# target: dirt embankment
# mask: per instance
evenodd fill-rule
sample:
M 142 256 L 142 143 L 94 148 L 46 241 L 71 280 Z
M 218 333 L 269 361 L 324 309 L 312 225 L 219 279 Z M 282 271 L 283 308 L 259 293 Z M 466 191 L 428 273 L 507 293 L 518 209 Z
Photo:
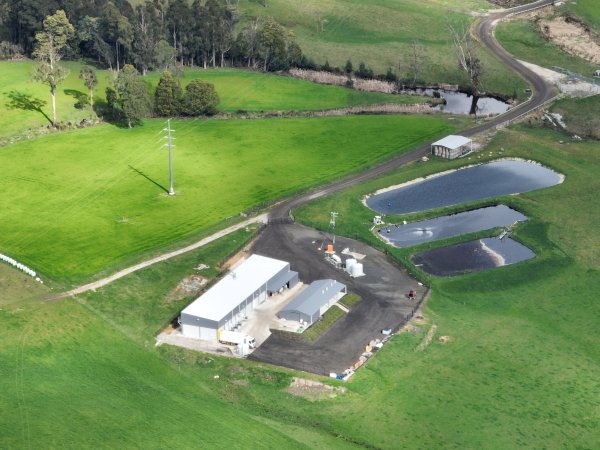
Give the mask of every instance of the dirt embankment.
M 541 34 L 552 43 L 567 53 L 574 55 L 591 62 L 600 65 L 600 37 L 582 23 L 570 16 L 559 16 L 552 18 L 541 18 L 537 20 L 538 27 Z

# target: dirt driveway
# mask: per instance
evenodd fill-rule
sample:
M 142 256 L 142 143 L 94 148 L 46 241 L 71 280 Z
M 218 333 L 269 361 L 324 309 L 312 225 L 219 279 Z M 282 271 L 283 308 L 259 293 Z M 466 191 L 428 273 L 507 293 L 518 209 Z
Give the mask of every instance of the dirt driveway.
M 348 291 L 360 295 L 363 299 L 314 343 L 296 342 L 272 335 L 251 355 L 251 359 L 318 374 L 326 375 L 332 372 L 341 372 L 355 363 L 363 352 L 366 345 L 373 339 L 382 337 L 381 330 L 387 327 L 397 328 L 405 322 L 405 318 L 413 309 L 415 302 L 409 301 L 406 294 L 412 289 L 417 291 L 419 300 L 424 293 L 424 287 L 418 285 L 416 281 L 394 264 L 382 253 L 360 242 L 336 236 L 336 250 L 340 251 L 347 247 L 352 251 L 366 255 L 363 261 L 365 276 L 354 279 L 344 272 L 334 267 L 324 259 L 324 252 L 317 250 L 325 237 L 323 233 L 297 224 L 269 225 L 253 245 L 252 252 L 289 261 L 292 269 L 299 272 L 301 280 L 306 283 L 325 278 L 335 279 L 347 285 Z

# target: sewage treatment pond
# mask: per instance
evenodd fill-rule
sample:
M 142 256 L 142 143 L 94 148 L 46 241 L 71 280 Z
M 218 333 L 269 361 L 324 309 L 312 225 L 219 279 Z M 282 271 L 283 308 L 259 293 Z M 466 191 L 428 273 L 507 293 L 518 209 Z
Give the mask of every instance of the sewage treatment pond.
M 507 237 L 501 238 L 486 238 L 453 245 L 417 254 L 412 258 L 412 262 L 427 273 L 439 276 L 450 276 L 489 269 L 524 261 L 535 257 L 535 253 L 527 247 Z
M 422 180 L 393 189 L 374 194 L 365 200 L 368 207 L 382 214 L 402 214 L 423 211 L 501 195 L 516 194 L 556 185 L 561 182 L 561 176 L 557 173 L 536 163 L 519 160 L 499 160 L 438 175 L 434 175 Z
M 393 246 L 400 247 L 406 247 L 426 242 L 433 241 L 498 227 L 506 227 L 517 222 L 528 220 L 526 216 L 504 205 L 499 205 L 438 217 L 433 219 L 410 223 L 405 225 L 392 225 L 384 227 L 379 230 L 380 235 Z

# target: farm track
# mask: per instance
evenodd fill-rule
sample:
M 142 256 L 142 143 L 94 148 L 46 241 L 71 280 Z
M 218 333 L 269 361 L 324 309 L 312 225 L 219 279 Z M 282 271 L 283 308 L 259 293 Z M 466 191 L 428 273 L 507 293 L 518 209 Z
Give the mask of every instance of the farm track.
M 122 270 L 108 277 L 76 288 L 51 298 L 53 300 L 76 295 L 99 288 L 125 276 L 159 262 L 163 261 L 201 247 L 206 244 L 226 235 L 251 223 L 269 220 L 275 222 L 284 221 L 290 216 L 293 209 L 312 200 L 337 192 L 377 177 L 407 164 L 418 160 L 429 153 L 430 147 L 426 145 L 392 159 L 385 163 L 313 191 L 283 202 L 272 208 L 270 212 L 243 222 L 235 226 L 227 228 L 184 248 L 158 256 Z M 502 62 L 524 78 L 534 88 L 530 99 L 503 114 L 474 127 L 459 131 L 462 135 L 472 136 L 491 129 L 495 129 L 499 125 L 509 122 L 540 107 L 555 96 L 554 88 L 541 77 L 520 63 L 511 55 L 499 45 L 494 36 L 495 27 L 498 22 L 509 16 L 519 14 L 553 4 L 555 0 L 542 0 L 522 6 L 513 8 L 487 16 L 480 21 L 475 30 L 478 39 Z

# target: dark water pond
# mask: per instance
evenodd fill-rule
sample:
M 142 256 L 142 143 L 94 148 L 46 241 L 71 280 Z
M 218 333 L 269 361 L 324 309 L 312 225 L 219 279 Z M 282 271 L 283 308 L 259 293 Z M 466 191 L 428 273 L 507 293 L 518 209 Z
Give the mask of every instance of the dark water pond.
M 469 114 L 471 109 L 473 98 L 471 95 L 456 91 L 448 91 L 441 89 L 426 89 L 418 91 L 432 96 L 436 92 L 446 100 L 446 104 L 434 106 L 434 109 L 456 114 Z M 476 115 L 502 114 L 510 108 L 509 104 L 500 100 L 490 97 L 480 97 L 477 102 L 476 107 Z
M 426 242 L 433 241 L 498 227 L 505 227 L 521 221 L 527 220 L 526 216 L 504 205 L 498 205 L 435 218 L 428 220 L 410 223 L 405 225 L 390 225 L 379 230 L 380 235 L 396 247 L 406 247 Z
M 417 254 L 411 259 L 415 265 L 419 266 L 427 273 L 438 276 L 451 276 L 494 268 L 527 260 L 535 257 L 535 253 L 527 247 L 505 236 L 502 240 L 498 238 L 487 238 L 449 246 Z
M 521 193 L 552 186 L 560 183 L 561 179 L 560 175 L 553 171 L 535 163 L 519 160 L 501 160 L 462 169 L 441 175 L 433 176 L 421 181 L 369 197 L 366 201 L 368 207 L 382 214 L 402 214 L 423 211 L 487 198 L 495 196 Z

